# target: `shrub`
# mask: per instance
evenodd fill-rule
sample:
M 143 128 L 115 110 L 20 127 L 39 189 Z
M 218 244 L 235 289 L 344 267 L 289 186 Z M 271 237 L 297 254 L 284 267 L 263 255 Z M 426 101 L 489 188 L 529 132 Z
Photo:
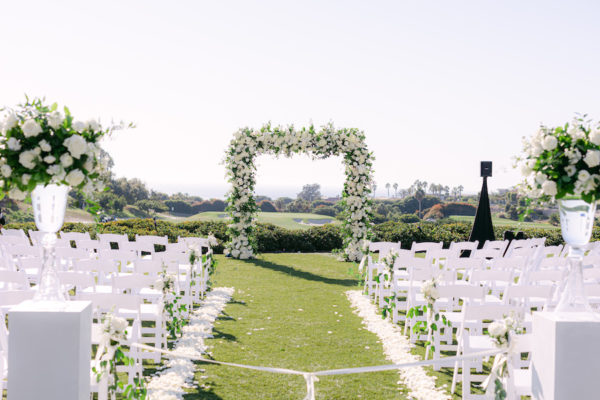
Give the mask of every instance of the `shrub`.
M 264 212 L 277 212 L 277 210 L 276 208 L 271 201 L 267 200 L 264 200 L 258 203 L 258 205 L 259 209 Z
M 398 222 L 409 223 L 415 223 L 420 221 L 420 218 L 415 214 L 402 214 L 398 216 L 397 217 Z
M 476 212 L 476 207 L 470 204 L 466 203 L 458 203 L 453 202 L 449 203 L 443 203 L 437 204 L 431 207 L 426 213 L 423 218 L 426 219 L 432 218 L 437 219 L 448 217 L 452 215 L 461 215 L 474 216 Z
M 175 242 L 179 236 L 197 236 L 206 237 L 210 232 L 218 239 L 219 245 L 214 248 L 216 253 L 222 253 L 224 244 L 228 239 L 226 232 L 227 226 L 225 221 L 189 221 L 177 223 L 158 220 L 155 228 L 153 219 L 129 219 L 96 224 L 72 223 L 65 223 L 62 230 L 66 231 L 89 232 L 92 238 L 96 238 L 96 233 L 110 233 L 127 234 L 130 240 L 134 240 L 135 235 L 166 235 L 170 242 Z M 323 226 L 318 226 L 305 230 L 290 230 L 270 224 L 258 223 L 256 229 L 259 252 L 329 252 L 343 247 L 343 239 L 340 226 L 328 224 Z M 467 241 L 473 225 L 466 223 L 450 223 L 444 224 L 424 222 L 408 224 L 392 221 L 373 226 L 374 241 L 401 241 L 403 248 L 410 248 L 413 241 L 422 242 L 444 242 L 445 248 L 453 241 Z M 538 237 L 546 237 L 546 245 L 563 244 L 560 229 L 544 229 L 520 228 L 527 238 Z M 36 230 L 34 222 L 16 223 L 10 221 L 6 227 L 11 229 Z M 504 231 L 512 228 L 496 227 L 495 232 L 497 238 L 502 238 Z M 600 228 L 594 228 L 592 240 L 600 240 Z
M 135 203 L 135 206 L 139 209 L 146 212 L 150 212 L 151 209 L 155 212 L 161 212 L 168 211 L 168 208 L 163 202 L 155 200 L 150 200 L 144 199 L 146 200 L 140 200 Z
M 225 211 L 226 204 L 223 200 L 215 199 L 200 202 L 196 202 L 192 204 L 192 213 L 206 212 L 213 211 Z
M 189 202 L 181 200 L 166 200 L 164 203 L 169 209 L 170 210 L 177 213 L 187 214 L 189 215 L 194 213 L 191 205 Z
M 313 212 L 316 214 L 329 216 L 334 217 L 338 214 L 338 212 L 334 207 L 330 206 L 322 205 L 320 205 L 315 208 Z

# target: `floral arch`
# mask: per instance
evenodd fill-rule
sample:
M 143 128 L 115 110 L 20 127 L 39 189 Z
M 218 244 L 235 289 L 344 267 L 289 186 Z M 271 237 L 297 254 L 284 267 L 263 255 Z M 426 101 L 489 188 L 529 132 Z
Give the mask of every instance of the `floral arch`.
M 335 129 L 331 123 L 316 131 L 313 125 L 296 131 L 293 126 L 272 128 L 269 123 L 258 130 L 243 128 L 236 132 L 227 150 L 225 161 L 228 181 L 233 185 L 228 195 L 228 211 L 231 217 L 228 229 L 230 239 L 225 252 L 235 258 L 248 259 L 254 256 L 257 246 L 254 228 L 258 208 L 255 201 L 254 194 L 256 179 L 256 169 L 255 160 L 258 155 L 264 154 L 292 156 L 297 153 L 309 154 L 315 159 L 322 159 L 332 156 L 343 156 L 346 178 L 342 195 L 342 201 L 344 206 L 342 231 L 344 236 L 344 246 L 343 255 L 346 260 L 357 261 L 362 257 L 362 247 L 370 235 L 371 219 L 371 201 L 368 197 L 372 190 L 372 168 L 374 157 L 367 149 L 364 132 L 351 128 Z

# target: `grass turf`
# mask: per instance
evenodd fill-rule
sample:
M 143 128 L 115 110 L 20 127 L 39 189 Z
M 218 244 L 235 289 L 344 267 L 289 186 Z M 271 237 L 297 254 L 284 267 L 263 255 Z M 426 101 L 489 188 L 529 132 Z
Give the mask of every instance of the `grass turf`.
M 302 219 L 305 223 L 309 220 L 328 220 L 335 224 L 339 224 L 339 221 L 332 217 L 309 213 L 293 213 L 271 212 L 257 212 L 257 218 L 258 222 L 269 223 L 288 229 L 307 229 L 311 227 L 310 225 L 304 224 L 294 221 L 294 219 Z M 182 220 L 194 220 L 217 221 L 227 221 L 223 216 L 228 214 L 225 212 L 203 212 L 184 219 Z
M 357 282 L 347 274 L 349 264 L 336 261 L 332 256 L 319 254 L 264 254 L 258 260 L 242 261 L 220 257 L 214 281 L 215 286 L 233 286 L 236 290 L 232 302 L 227 305 L 225 312 L 215 323 L 214 338 L 207 341 L 216 360 L 255 365 L 285 368 L 307 371 L 388 364 L 376 335 L 363 329 L 360 318 L 353 314 L 345 294 L 346 290 L 357 289 Z M 201 363 L 196 376 L 199 385 L 186 396 L 186 400 L 207 399 L 302 399 L 306 392 L 305 380 L 301 376 L 283 375 Z M 317 399 L 406 399 L 408 395 L 396 385 L 399 377 L 396 371 L 324 377 L 316 384 Z

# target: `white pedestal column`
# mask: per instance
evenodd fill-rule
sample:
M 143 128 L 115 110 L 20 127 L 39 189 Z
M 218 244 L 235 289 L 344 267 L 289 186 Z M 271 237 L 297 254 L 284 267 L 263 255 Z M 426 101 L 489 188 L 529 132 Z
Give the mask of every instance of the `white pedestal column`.
M 537 400 L 557 400 L 590 399 L 600 398 L 599 386 L 600 382 L 600 315 L 593 313 L 557 313 L 541 312 L 533 315 L 532 381 L 533 398 Z
M 90 301 L 56 302 L 41 302 L 27 301 L 9 310 L 9 341 L 8 384 L 7 391 L 9 400 L 73 400 L 88 399 L 90 391 L 90 375 L 92 307 Z

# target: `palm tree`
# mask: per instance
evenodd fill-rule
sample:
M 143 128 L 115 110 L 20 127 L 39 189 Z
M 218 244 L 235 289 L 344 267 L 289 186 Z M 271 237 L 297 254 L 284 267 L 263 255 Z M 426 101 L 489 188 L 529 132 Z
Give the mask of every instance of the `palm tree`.
M 415 193 L 415 197 L 418 202 L 419 206 L 419 216 L 421 216 L 422 210 L 422 200 L 423 200 L 425 196 L 425 192 L 423 189 L 419 188 L 420 189 L 417 189 Z
M 461 185 L 460 184 L 457 188 L 458 192 L 458 195 L 461 200 L 462 200 L 462 192 L 464 189 L 465 188 Z
M 398 185 L 399 187 L 398 183 L 394 183 L 393 185 L 394 193 L 395 193 L 394 197 L 397 197 L 398 195 Z
M 389 193 L 391 185 L 390 183 L 386 183 L 385 187 L 386 187 L 388 193 L 387 197 L 389 198 L 390 197 Z
M 372 185 L 373 189 L 373 198 L 375 198 L 377 186 L 376 182 L 373 181 Z

